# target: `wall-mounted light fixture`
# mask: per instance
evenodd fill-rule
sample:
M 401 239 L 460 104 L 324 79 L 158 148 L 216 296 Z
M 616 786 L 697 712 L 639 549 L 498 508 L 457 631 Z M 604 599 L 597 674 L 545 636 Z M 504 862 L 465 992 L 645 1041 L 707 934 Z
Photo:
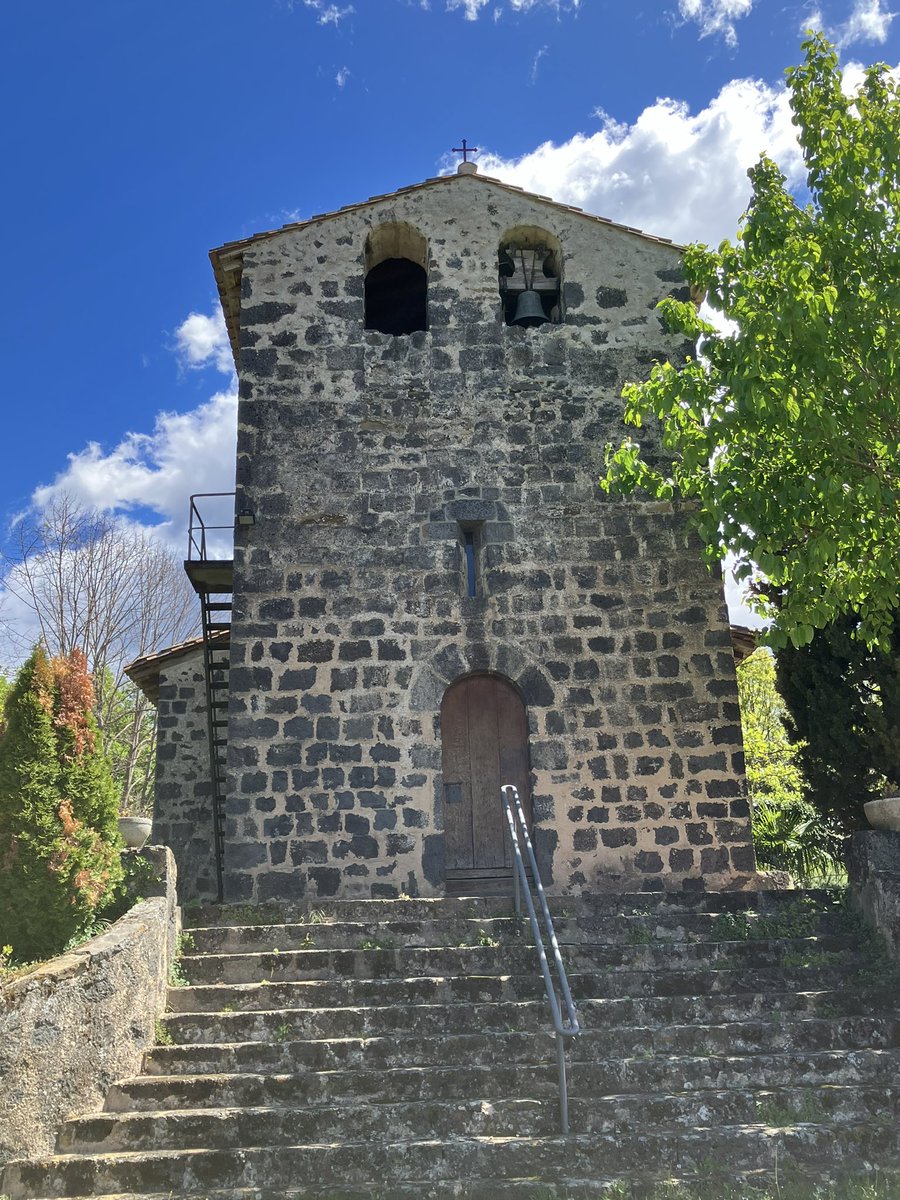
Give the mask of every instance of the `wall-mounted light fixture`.
M 255 514 L 251 511 L 247 509 L 243 509 L 238 511 L 236 518 L 236 524 L 240 526 L 255 526 Z

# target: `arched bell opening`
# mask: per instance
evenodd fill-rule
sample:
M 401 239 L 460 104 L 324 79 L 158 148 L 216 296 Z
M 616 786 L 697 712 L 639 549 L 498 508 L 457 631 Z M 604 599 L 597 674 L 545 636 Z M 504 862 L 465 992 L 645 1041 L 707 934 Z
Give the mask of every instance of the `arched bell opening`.
M 520 226 L 507 231 L 501 240 L 498 253 L 499 288 L 505 324 L 526 327 L 534 327 L 547 323 L 559 323 L 562 319 L 562 255 L 559 241 L 554 235 L 538 227 Z
M 512 783 L 518 790 L 529 826 L 532 814 L 527 712 L 516 685 L 503 676 L 480 671 L 457 679 L 445 692 L 441 706 L 441 732 L 446 885 L 449 894 L 509 894 L 512 874 L 512 850 L 500 793 L 501 786 Z
M 423 236 L 408 224 L 396 222 L 378 226 L 368 234 L 365 251 L 365 328 L 394 336 L 405 335 L 428 328 L 427 309 L 427 245 Z

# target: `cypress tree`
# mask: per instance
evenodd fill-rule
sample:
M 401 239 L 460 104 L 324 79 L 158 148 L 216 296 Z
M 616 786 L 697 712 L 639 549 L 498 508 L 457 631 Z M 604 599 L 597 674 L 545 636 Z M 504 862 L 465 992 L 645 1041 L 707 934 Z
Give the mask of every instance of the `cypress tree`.
M 90 711 L 92 695 L 84 657 L 80 652 L 50 661 L 40 645 L 21 669 L 7 697 L 0 741 L 0 944 L 10 944 L 18 960 L 46 957 L 60 951 L 71 937 L 89 925 L 96 912 L 110 897 L 122 874 L 115 820 L 115 791 Z

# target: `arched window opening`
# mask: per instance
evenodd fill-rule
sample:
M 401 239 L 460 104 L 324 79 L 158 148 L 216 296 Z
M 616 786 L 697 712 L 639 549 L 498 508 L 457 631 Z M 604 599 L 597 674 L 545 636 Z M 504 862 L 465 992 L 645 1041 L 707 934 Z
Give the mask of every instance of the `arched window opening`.
M 498 258 L 499 290 L 506 324 L 534 327 L 547 323 L 559 323 L 562 319 L 561 292 L 561 251 L 558 239 L 548 232 L 539 228 L 523 226 L 509 231 L 501 241 Z
M 406 223 L 389 223 L 372 230 L 366 240 L 365 313 L 365 328 L 396 336 L 427 329 L 427 248 L 424 237 Z

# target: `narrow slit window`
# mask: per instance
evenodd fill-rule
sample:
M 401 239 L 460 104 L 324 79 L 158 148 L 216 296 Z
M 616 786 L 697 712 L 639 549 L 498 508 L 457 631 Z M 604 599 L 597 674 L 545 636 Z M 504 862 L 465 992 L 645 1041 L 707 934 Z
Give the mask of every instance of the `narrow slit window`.
M 471 530 L 463 530 L 463 543 L 465 559 L 466 585 L 466 595 L 470 598 L 475 598 L 477 594 L 477 562 L 475 540 L 475 532 Z

